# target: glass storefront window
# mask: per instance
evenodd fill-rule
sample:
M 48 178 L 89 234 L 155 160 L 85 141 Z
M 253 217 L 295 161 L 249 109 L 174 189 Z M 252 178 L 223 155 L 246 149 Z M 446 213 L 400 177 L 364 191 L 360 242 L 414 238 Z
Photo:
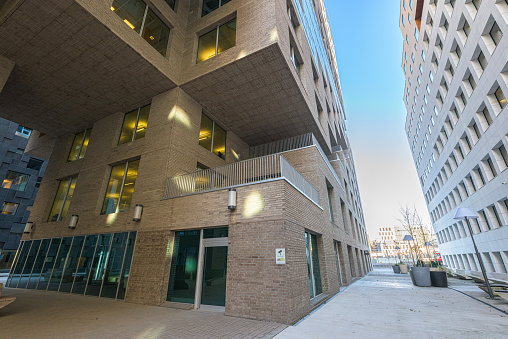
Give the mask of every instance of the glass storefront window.
M 99 296 L 124 300 L 136 237 L 136 232 L 124 232 L 122 233 L 80 236 L 26 241 L 21 241 L 13 267 L 7 281 L 7 287 L 57 291 Z
M 226 140 L 227 132 L 212 120 L 204 114 L 202 112 L 202 117 L 200 129 L 199 140 L 199 145 L 210 151 L 218 156 L 223 159 L 225 159 L 226 147 Z
M 236 45 L 236 18 L 228 22 L 215 28 L 211 31 L 204 34 L 199 37 L 198 42 L 197 63 L 199 63 L 209 59 Z
M 13 171 L 8 170 L 5 179 L 4 179 L 2 184 L 2 188 L 11 189 L 19 191 L 25 191 L 27 183 L 28 183 L 30 177 L 29 175 Z
M 132 201 L 139 165 L 139 160 L 138 160 L 115 166 L 112 169 L 108 186 L 102 209 L 101 214 L 107 214 L 121 212 L 129 210 Z
M 170 29 L 142 0 L 114 0 L 111 9 L 114 12 L 132 29 L 138 33 L 142 37 L 163 56 L 166 56 Z M 165 0 L 174 10 L 175 1 L 173 0 Z
M 118 144 L 119 145 L 134 141 L 144 137 L 145 136 L 148 120 L 151 105 L 147 105 L 125 114 L 124 120 L 120 137 Z
M 46 290 L 50 279 L 51 275 L 56 259 L 61 242 L 62 238 L 55 238 L 51 240 L 49 249 L 45 259 L 44 260 L 44 264 L 40 274 L 40 278 L 36 288 L 39 290 Z
M 53 222 L 60 221 L 64 219 L 68 211 L 73 194 L 77 179 L 77 177 L 73 177 L 65 180 L 60 181 L 59 188 L 58 188 L 56 197 L 51 210 L 48 222 Z
M 90 129 L 89 129 L 75 135 L 73 143 L 67 161 L 70 162 L 80 159 L 82 159 L 85 155 L 88 145 L 90 137 L 91 131 Z

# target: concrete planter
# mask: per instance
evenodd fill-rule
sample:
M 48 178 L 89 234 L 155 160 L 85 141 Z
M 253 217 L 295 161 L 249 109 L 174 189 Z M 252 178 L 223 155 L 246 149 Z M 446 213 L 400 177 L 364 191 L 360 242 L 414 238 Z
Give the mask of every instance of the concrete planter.
M 401 264 L 399 265 L 400 273 L 405 274 L 409 273 L 408 272 L 408 266 L 405 264 Z
M 400 267 L 398 265 L 396 266 L 392 266 L 393 272 L 396 273 L 401 273 Z
M 431 280 L 429 267 L 413 267 L 412 266 L 411 271 L 414 281 L 414 285 L 421 287 L 430 287 L 431 285 Z
M 447 276 L 446 271 L 436 271 L 432 270 L 431 272 L 430 270 L 431 285 L 435 287 L 448 287 Z

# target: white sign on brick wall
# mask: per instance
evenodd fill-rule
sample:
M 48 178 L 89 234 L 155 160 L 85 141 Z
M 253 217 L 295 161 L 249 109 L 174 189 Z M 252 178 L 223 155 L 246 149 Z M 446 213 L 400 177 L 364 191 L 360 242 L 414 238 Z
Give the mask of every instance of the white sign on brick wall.
M 285 251 L 285 249 L 283 248 L 279 248 L 277 249 L 276 250 L 276 264 L 286 264 Z

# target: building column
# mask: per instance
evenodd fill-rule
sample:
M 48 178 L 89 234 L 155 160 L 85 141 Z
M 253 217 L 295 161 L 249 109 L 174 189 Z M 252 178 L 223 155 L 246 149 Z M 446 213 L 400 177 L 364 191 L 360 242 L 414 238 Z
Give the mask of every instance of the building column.
M 0 93 L 1 93 L 13 69 L 15 64 L 14 62 L 0 55 Z

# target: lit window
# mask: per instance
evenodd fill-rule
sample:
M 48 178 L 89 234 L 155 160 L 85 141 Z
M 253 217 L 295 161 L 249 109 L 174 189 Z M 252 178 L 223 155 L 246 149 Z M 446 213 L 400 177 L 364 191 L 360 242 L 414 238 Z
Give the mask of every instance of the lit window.
M 500 87 L 498 87 L 494 94 L 496 99 L 501 107 L 502 110 L 507 104 L 507 100 L 505 96 Z
M 217 124 L 213 120 L 209 118 L 204 114 L 202 114 L 201 124 L 199 138 L 199 145 L 210 151 L 218 156 L 223 159 L 225 159 L 226 143 L 226 131 Z
M 89 129 L 75 135 L 73 143 L 68 158 L 68 162 L 74 161 L 80 159 L 82 159 L 85 155 L 88 145 L 91 132 L 91 130 Z
M 125 114 L 121 133 L 118 145 L 126 143 L 143 138 L 145 136 L 149 114 L 151 105 L 147 105 Z
M 140 160 L 135 160 L 112 167 L 110 178 L 107 189 L 101 212 L 101 214 L 108 214 L 122 212 L 129 210 L 132 201 Z
M 2 184 L 2 188 L 11 189 L 19 191 L 25 191 L 30 176 L 26 174 L 21 173 L 8 170 L 5 179 L 4 179 Z
M 29 138 L 31 134 L 32 130 L 28 128 L 22 126 L 18 126 L 16 131 L 15 134 L 22 137 Z
M 114 0 L 111 6 L 111 10 L 117 14 L 129 27 L 135 31 L 154 48 L 162 55 L 166 56 L 170 30 L 168 26 L 158 18 L 152 10 L 141 0 Z
M 218 26 L 211 31 L 199 37 L 198 48 L 197 63 L 199 63 L 209 59 L 236 45 L 236 18 L 222 25 Z
M 15 215 L 19 204 L 15 203 L 4 202 L 2 210 L 0 214 L 9 215 Z
M 222 6 L 231 1 L 232 0 L 203 0 L 202 16 L 204 16 L 208 14 Z
M 60 181 L 56 196 L 47 222 L 53 222 L 60 221 L 64 219 L 68 211 L 75 187 L 77 179 L 77 177 L 73 177 L 65 180 Z

